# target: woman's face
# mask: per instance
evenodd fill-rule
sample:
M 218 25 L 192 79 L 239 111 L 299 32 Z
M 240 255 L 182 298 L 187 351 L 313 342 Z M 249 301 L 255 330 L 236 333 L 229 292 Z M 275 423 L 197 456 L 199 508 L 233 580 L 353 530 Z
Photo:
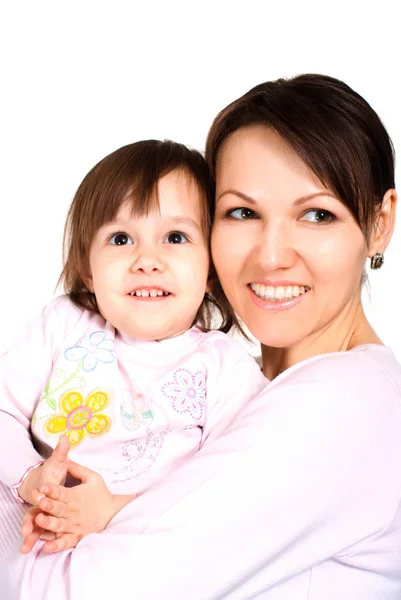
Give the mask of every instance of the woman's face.
M 361 278 L 367 253 L 367 246 L 361 230 L 348 209 L 316 177 L 296 154 L 272 130 L 256 125 L 238 130 L 229 137 L 221 150 L 217 170 L 216 212 L 212 238 L 212 253 L 217 272 L 225 292 L 234 309 L 255 337 L 267 346 L 287 348 L 309 338 L 311 342 L 331 327 L 337 332 L 345 328 L 359 306 Z

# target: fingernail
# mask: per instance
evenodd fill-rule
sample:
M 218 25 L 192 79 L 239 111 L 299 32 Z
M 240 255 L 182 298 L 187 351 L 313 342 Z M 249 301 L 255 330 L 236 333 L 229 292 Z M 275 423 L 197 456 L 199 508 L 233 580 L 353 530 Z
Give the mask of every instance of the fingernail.
M 39 504 L 42 499 L 46 497 L 46 496 L 42 494 L 38 494 L 37 497 L 37 503 Z
M 38 490 L 44 494 L 47 494 L 48 492 L 48 487 L 45 485 L 41 486 Z

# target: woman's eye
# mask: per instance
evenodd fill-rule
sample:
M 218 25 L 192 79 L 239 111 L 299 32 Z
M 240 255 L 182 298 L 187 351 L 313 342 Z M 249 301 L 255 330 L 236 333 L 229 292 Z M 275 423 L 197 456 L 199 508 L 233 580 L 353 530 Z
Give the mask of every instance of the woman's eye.
M 238 208 L 236 209 L 232 209 L 227 212 L 227 216 L 238 220 L 246 220 L 253 219 L 257 218 L 256 212 L 248 208 Z
M 173 232 L 169 234 L 168 235 L 164 240 L 165 243 L 176 244 L 180 244 L 185 243 L 189 241 L 188 237 L 184 234 L 180 232 Z
M 303 216 L 301 220 L 307 221 L 313 223 L 319 223 L 326 224 L 331 223 L 337 218 L 332 213 L 326 210 L 318 210 L 314 209 L 309 211 Z
M 123 233 L 118 233 L 114 235 L 109 239 L 109 243 L 113 245 L 124 245 L 133 244 L 132 240 L 127 234 Z

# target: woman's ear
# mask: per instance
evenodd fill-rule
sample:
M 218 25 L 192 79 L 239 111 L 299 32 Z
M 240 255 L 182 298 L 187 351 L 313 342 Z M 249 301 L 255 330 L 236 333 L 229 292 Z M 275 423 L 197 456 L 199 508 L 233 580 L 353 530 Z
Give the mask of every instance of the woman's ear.
M 389 189 L 384 195 L 382 204 L 376 216 L 375 224 L 369 249 L 369 258 L 373 257 L 377 253 L 384 254 L 393 234 L 396 218 L 397 192 L 393 189 Z

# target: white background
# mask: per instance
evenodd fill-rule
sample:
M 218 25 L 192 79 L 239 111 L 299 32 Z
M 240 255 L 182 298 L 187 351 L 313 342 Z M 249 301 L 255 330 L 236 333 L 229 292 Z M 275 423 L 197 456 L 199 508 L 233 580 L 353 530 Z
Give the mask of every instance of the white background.
M 0 109 L 0 352 L 7 348 L 15 332 L 53 296 L 60 269 L 62 231 L 67 208 L 82 177 L 102 157 L 122 145 L 144 138 L 170 138 L 202 149 L 213 117 L 228 103 L 261 81 L 308 72 L 318 72 L 341 78 L 364 96 L 381 116 L 401 156 L 400 81 L 400 49 L 393 1 L 266 1 L 140 1 L 24 1 L 9 0 L 0 8 Z M 371 300 L 365 299 L 366 309 L 381 338 L 401 356 L 400 278 L 401 228 L 399 224 L 382 270 L 371 274 Z

